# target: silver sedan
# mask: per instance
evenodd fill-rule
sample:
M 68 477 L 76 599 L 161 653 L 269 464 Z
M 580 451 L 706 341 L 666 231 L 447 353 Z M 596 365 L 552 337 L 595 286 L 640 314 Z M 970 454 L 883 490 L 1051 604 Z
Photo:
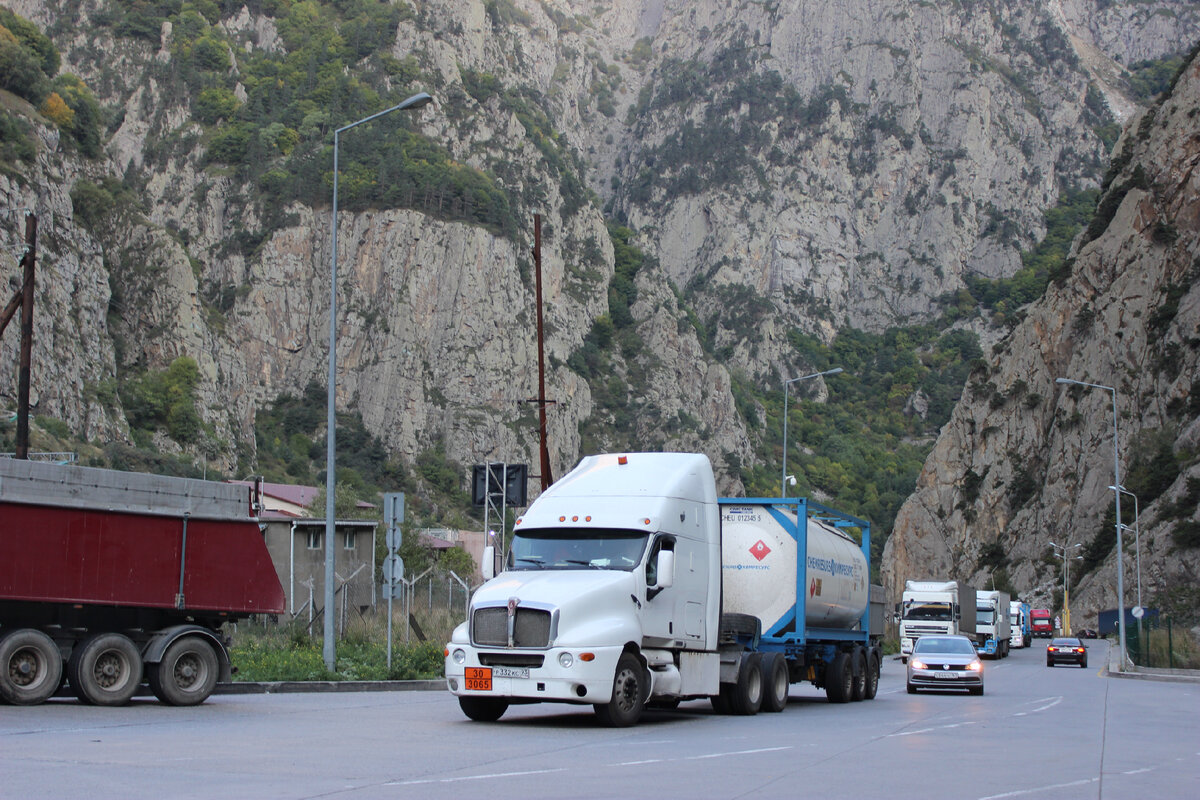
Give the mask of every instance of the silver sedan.
M 914 695 L 919 688 L 942 689 L 967 689 L 971 694 L 982 695 L 984 691 L 983 665 L 971 640 L 961 635 L 926 635 L 917 640 L 907 666 L 907 692 Z

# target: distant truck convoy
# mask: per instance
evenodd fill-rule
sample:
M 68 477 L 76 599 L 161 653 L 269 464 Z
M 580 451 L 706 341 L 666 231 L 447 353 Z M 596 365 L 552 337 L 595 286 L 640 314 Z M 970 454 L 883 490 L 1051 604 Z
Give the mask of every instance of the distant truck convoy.
M 17 705 L 37 704 L 56 694 L 64 683 L 84 703 L 106 706 L 125 704 L 146 680 L 157 699 L 172 705 L 194 705 L 205 701 L 219 680 L 229 680 L 232 670 L 222 625 L 254 614 L 283 612 L 284 594 L 256 519 L 258 506 L 255 487 L 0 458 L 0 700 Z
M 1041 638 L 1051 638 L 1054 634 L 1053 615 L 1049 609 L 1031 609 L 1031 625 L 1033 636 Z
M 930 634 L 962 634 L 976 642 L 976 591 L 964 582 L 954 581 L 911 581 L 906 581 L 899 608 L 900 614 L 900 641 L 902 662 L 906 663 L 919 636 Z
M 1010 599 L 1008 593 L 992 590 L 979 590 L 976 594 L 976 646 L 979 654 L 996 658 L 1004 658 L 1008 656 L 1011 636 L 1009 618 Z
M 1031 644 L 1032 633 L 1029 604 L 1016 600 L 1011 600 L 1009 606 L 1010 628 L 1010 648 L 1022 648 L 1027 647 Z
M 746 715 L 784 709 L 791 683 L 807 681 L 824 688 L 831 703 L 870 699 L 876 695 L 882 656 L 883 588 L 869 585 L 870 523 L 802 499 L 718 499 L 710 461 L 705 455 L 681 453 L 634 453 L 590 456 L 541 495 L 517 521 L 504 572 L 492 578 L 494 560 L 484 555 L 485 583 L 472 597 L 467 621 L 455 630 L 444 654 L 447 685 L 471 720 L 496 720 L 513 704 L 552 702 L 592 705 L 601 723 L 611 726 L 635 725 L 646 706 L 673 707 L 683 700 L 708 698 L 716 712 Z M 859 528 L 861 543 L 842 529 Z

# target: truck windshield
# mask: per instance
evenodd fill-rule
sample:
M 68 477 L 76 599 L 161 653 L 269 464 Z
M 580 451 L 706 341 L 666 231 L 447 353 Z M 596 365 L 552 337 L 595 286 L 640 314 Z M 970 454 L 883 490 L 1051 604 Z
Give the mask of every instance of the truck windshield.
M 619 529 L 594 529 L 585 531 L 553 529 L 536 529 L 521 532 L 514 537 L 509 557 L 508 568 L 514 570 L 567 569 L 610 569 L 631 571 L 640 563 L 649 534 Z
M 987 607 L 977 607 L 976 625 L 993 625 L 995 618 L 995 614 L 994 609 Z
M 953 619 L 951 605 L 947 602 L 938 602 L 910 600 L 905 602 L 903 618 L 907 620 L 944 620 L 948 621 Z

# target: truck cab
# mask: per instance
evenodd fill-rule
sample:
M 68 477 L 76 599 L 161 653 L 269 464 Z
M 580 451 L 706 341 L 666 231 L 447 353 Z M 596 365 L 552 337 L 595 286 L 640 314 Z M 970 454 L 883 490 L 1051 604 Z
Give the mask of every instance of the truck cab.
M 900 639 L 902 660 L 906 662 L 917 639 L 927 634 L 961 634 L 964 614 L 959 602 L 959 584 L 954 581 L 907 581 L 900 605 Z M 974 614 L 971 612 L 969 630 L 974 633 Z M 973 592 L 969 608 L 974 605 Z

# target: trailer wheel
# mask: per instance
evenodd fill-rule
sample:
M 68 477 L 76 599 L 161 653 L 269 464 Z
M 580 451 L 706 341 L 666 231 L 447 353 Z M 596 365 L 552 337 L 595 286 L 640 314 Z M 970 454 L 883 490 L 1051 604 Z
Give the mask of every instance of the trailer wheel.
M 764 687 L 761 711 L 774 713 L 783 711 L 787 704 L 790 684 L 787 662 L 782 653 L 765 653 L 762 658 L 762 672 Z
M 486 697 L 475 697 L 459 696 L 460 707 L 465 715 L 473 721 L 490 722 L 498 720 L 505 712 L 509 705 L 508 701 L 502 698 Z
M 731 696 L 731 712 L 737 715 L 749 716 L 757 714 L 761 707 L 763 700 L 763 687 L 762 654 L 755 652 L 745 656 L 742 660 L 739 670 L 737 683 L 733 688 Z
M 851 694 L 850 699 L 856 702 L 864 699 L 866 692 L 866 681 L 867 661 L 863 648 L 860 647 L 855 649 L 851 657 L 852 673 L 853 676 Z
M 55 694 L 61 682 L 63 667 L 60 651 L 51 638 L 44 633 L 34 629 L 17 629 L 0 638 L 0 700 L 15 705 L 35 705 L 43 702 Z
M 126 704 L 133 696 L 142 680 L 143 666 L 141 655 L 137 647 L 128 637 L 118 633 L 98 633 L 86 639 L 74 649 L 68 662 L 68 679 L 74 692 L 81 702 L 101 706 L 118 706 Z
M 867 658 L 867 669 L 865 681 L 864 699 L 870 700 L 876 697 L 878 689 L 880 674 L 880 665 L 879 660 L 873 651 Z
M 640 661 L 633 655 L 627 652 L 621 655 L 617 663 L 611 702 L 593 705 L 595 712 L 601 723 L 608 727 L 627 727 L 637 723 L 643 711 L 648 691 L 648 682 Z
M 154 695 L 163 703 L 174 706 L 193 706 L 204 702 L 215 688 L 219 674 L 219 660 L 211 645 L 198 636 L 183 636 L 171 643 L 164 652 L 158 664 L 150 665 L 147 677 Z
M 829 703 L 846 703 L 852 698 L 854 677 L 849 653 L 839 651 L 826 669 L 826 690 Z

